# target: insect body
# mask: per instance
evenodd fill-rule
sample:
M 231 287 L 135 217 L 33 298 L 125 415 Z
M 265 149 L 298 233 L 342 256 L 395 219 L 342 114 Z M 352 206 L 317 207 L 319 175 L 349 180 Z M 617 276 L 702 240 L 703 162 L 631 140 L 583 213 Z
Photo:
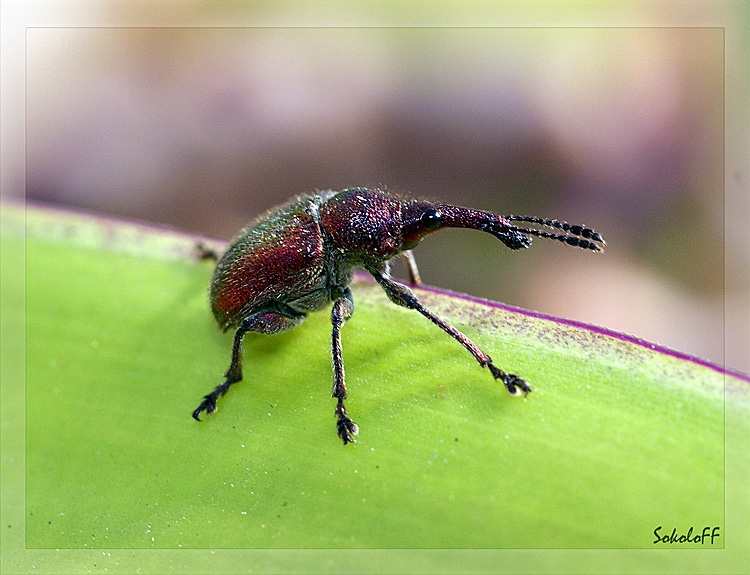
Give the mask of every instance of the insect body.
M 359 430 L 344 408 L 346 393 L 340 329 L 354 312 L 354 299 L 349 287 L 355 266 L 361 266 L 371 273 L 393 303 L 419 312 L 463 345 L 482 367 L 487 367 L 496 380 L 501 380 L 512 396 L 532 391 L 524 380 L 495 366 L 491 358 L 466 336 L 423 306 L 408 287 L 389 278 L 389 261 L 393 256 L 404 255 L 407 259 L 412 283 L 419 283 L 417 269 L 410 251 L 428 234 L 446 227 L 472 228 L 491 233 L 513 250 L 529 247 L 532 235 L 559 240 L 573 246 L 601 252 L 604 241 L 599 234 L 588 228 L 536 217 L 506 216 L 436 202 L 402 199 L 380 190 L 353 188 L 339 192 L 329 191 L 300 196 L 256 219 L 232 243 L 217 264 L 210 286 L 210 302 L 215 319 L 224 330 L 236 328 L 230 365 L 221 384 L 205 397 L 193 414 L 196 420 L 204 410 L 208 415 L 215 411 L 217 398 L 225 394 L 231 385 L 242 379 L 242 344 L 246 332 L 275 334 L 299 325 L 309 312 L 320 309 L 333 302 L 331 317 L 332 327 L 333 396 L 337 401 L 335 410 L 338 434 L 346 445 Z M 519 227 L 513 222 L 526 222 L 554 229 L 558 232 Z

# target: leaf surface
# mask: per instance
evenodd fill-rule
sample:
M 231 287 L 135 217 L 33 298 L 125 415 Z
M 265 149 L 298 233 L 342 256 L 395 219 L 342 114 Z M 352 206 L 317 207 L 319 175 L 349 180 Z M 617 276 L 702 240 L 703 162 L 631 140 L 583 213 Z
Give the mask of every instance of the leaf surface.
M 717 526 L 725 535 L 725 421 L 746 426 L 747 377 L 632 338 L 437 290 L 415 289 L 421 302 L 470 336 L 507 371 L 523 376 L 535 390 L 526 398 L 512 398 L 457 343 L 418 314 L 392 305 L 374 282 L 358 277 L 353 286 L 357 312 L 342 330 L 349 397 L 346 407 L 361 429 L 357 444 L 343 446 L 336 435 L 331 386 L 329 311 L 311 314 L 301 326 L 278 336 L 248 335 L 245 345 L 245 378 L 220 400 L 218 412 L 198 423 L 189 416 L 203 395 L 219 383 L 228 363 L 233 335 L 217 330 L 206 301 L 212 265 L 194 258 L 195 237 L 135 224 L 38 209 L 26 214 L 25 543 L 28 548 L 132 550 L 149 549 L 613 549 L 696 548 L 696 543 L 654 544 L 656 527 L 661 536 Z M 3 246 L 22 245 L 20 215 L 5 209 Z M 175 555 L 151 555 L 164 569 L 181 570 Z M 728 475 L 747 473 L 747 459 L 726 462 Z M 235 566 L 225 553 L 214 566 Z

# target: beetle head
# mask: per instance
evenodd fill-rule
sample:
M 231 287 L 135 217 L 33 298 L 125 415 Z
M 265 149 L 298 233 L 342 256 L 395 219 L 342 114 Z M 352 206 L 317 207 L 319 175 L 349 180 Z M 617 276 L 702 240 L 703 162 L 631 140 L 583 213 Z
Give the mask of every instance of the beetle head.
M 403 235 L 402 250 L 410 249 L 418 244 L 425 237 L 429 234 L 445 227 L 456 227 L 476 229 L 490 233 L 499 239 L 508 247 L 512 249 L 527 248 L 532 240 L 521 230 L 512 225 L 510 221 L 493 213 L 470 209 L 437 202 L 414 201 L 405 203 L 402 216 L 403 224 Z

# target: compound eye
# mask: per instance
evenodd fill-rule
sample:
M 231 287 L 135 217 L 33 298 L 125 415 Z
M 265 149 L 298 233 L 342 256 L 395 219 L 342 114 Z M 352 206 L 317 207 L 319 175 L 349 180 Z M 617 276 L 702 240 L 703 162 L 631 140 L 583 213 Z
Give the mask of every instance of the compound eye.
M 423 213 L 420 219 L 420 223 L 427 229 L 433 230 L 441 226 L 443 222 L 443 217 L 441 213 L 437 210 L 432 209 L 427 211 Z

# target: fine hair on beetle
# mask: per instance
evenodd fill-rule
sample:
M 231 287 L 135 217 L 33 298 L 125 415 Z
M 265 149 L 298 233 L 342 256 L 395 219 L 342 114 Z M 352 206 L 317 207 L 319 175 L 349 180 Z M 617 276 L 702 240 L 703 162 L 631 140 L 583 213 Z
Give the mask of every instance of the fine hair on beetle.
M 245 333 L 252 332 L 273 335 L 301 324 L 309 313 L 331 305 L 331 355 L 337 432 L 344 444 L 353 442 L 358 429 L 343 404 L 347 396 L 340 329 L 354 313 L 354 297 L 350 287 L 355 266 L 367 270 L 394 304 L 419 312 L 458 342 L 514 396 L 529 394 L 531 388 L 525 380 L 496 366 L 491 357 L 461 332 L 421 304 L 411 288 L 390 278 L 390 260 L 397 256 L 405 257 L 410 286 L 422 284 L 412 250 L 429 234 L 447 227 L 475 229 L 492 234 L 511 250 L 529 248 L 533 236 L 555 240 L 570 246 L 601 253 L 605 244 L 601 235 L 588 227 L 535 216 L 502 215 L 433 201 L 396 196 L 383 190 L 357 187 L 338 191 L 328 190 L 297 196 L 257 218 L 236 237 L 218 260 L 210 285 L 210 305 L 216 321 L 223 330 L 235 329 L 230 364 L 221 383 L 205 396 L 192 415 L 197 421 L 202 411 L 209 415 L 216 411 L 218 398 L 243 377 L 242 350 Z M 199 248 L 200 257 L 216 256 L 209 249 Z

